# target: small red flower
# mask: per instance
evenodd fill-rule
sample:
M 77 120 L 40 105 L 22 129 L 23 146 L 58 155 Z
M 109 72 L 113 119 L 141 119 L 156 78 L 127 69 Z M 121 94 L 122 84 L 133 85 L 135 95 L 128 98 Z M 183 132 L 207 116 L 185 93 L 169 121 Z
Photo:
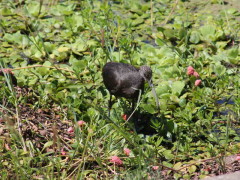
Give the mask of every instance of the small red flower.
M 112 156 L 110 162 L 111 162 L 117 165 L 122 165 L 123 163 L 121 159 L 117 156 Z
M 65 149 L 61 149 L 61 155 L 65 156 L 67 154 L 66 151 L 63 150 Z
M 14 74 L 10 68 L 6 68 L 1 70 L 0 71 L 1 72 L 2 72 L 10 74 Z
M 200 77 L 198 73 L 199 72 L 194 71 L 193 76 L 196 76 L 194 77 L 199 78 Z
M 123 120 L 127 121 L 125 120 L 127 120 L 127 115 L 125 114 L 122 115 Z
M 240 161 L 240 155 L 239 154 L 236 158 L 236 161 Z
M 73 127 L 69 127 L 67 130 L 67 132 L 71 134 L 74 133 L 74 128 Z
M 76 123 L 81 127 L 85 125 L 87 123 L 85 121 L 81 120 Z
M 124 148 L 124 154 L 127 156 L 129 156 L 131 152 L 131 150 L 127 148 Z
M 187 75 L 193 75 L 195 71 L 193 67 L 191 66 L 190 65 L 187 69 Z
M 195 81 L 195 86 L 199 86 L 201 83 L 201 79 L 200 81 L 199 79 Z
M 155 171 L 159 169 L 159 166 L 152 166 L 152 170 L 154 170 Z

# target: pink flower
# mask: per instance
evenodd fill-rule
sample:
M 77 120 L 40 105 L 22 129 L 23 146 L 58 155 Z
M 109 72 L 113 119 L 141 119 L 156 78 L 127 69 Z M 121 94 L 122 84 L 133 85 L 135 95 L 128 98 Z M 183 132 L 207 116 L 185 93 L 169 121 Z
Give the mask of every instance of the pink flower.
M 155 171 L 159 169 L 159 166 L 152 166 L 152 170 L 154 170 Z
M 66 151 L 63 150 L 65 149 L 61 149 L 61 155 L 65 156 L 67 154 Z
M 193 75 L 195 71 L 193 67 L 191 66 L 190 65 L 187 69 L 187 75 Z
M 127 156 L 129 156 L 131 152 L 131 150 L 127 148 L 124 148 L 124 154 Z
M 200 77 L 198 73 L 199 72 L 194 71 L 193 76 L 196 76 L 194 77 L 199 78 Z
M 199 86 L 201 83 L 201 79 L 200 81 L 199 79 L 195 81 L 195 86 Z
M 123 163 L 121 159 L 117 156 L 112 156 L 110 162 L 111 162 L 117 165 L 122 165 Z
M 69 127 L 67 130 L 67 132 L 71 134 L 74 133 L 74 128 L 73 127 Z
M 85 125 L 87 123 L 85 121 L 81 120 L 76 123 L 81 127 Z
M 10 68 L 7 68 L 0 70 L 1 73 L 1 71 L 8 74 L 14 74 Z
M 240 155 L 237 155 L 236 160 L 236 161 L 240 161 Z
M 123 120 L 127 121 L 125 120 L 127 120 L 127 115 L 125 114 L 122 115 Z

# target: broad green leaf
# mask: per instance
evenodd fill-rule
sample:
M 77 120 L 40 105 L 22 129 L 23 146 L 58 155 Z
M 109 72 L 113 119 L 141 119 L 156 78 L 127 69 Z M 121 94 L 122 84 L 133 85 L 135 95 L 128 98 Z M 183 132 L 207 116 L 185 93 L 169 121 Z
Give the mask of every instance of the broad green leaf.
M 90 118 L 94 118 L 97 113 L 98 115 L 98 111 L 97 111 L 93 108 L 89 108 L 87 111 L 87 113 Z
M 197 167 L 194 165 L 193 165 L 188 168 L 188 169 L 190 173 L 194 173 L 196 171 Z
M 167 38 L 171 38 L 176 37 L 176 33 L 175 35 L 176 31 L 172 29 L 166 29 L 165 31 L 164 29 L 164 34 Z
M 164 32 L 165 28 L 161 27 L 157 27 L 157 30 L 161 32 Z
M 185 82 L 183 81 L 174 81 L 171 88 L 172 89 L 172 93 L 178 96 L 180 95 L 185 85 Z
M 60 52 L 67 52 L 71 49 L 68 47 L 67 47 L 61 46 L 63 47 L 59 47 L 57 50 Z
M 163 82 L 161 84 L 156 87 L 155 86 L 157 95 L 161 95 L 166 93 L 170 93 L 171 87 L 170 89 L 169 85 Z
M 179 103 L 180 106 L 183 107 L 186 105 L 186 99 L 184 98 L 180 98 Z
M 26 9 L 26 12 L 35 17 L 37 17 L 39 14 L 40 2 L 38 2 L 32 1 L 31 3 L 27 5 L 25 11 Z M 44 8 L 43 5 L 42 8 Z
M 230 63 L 237 64 L 240 62 L 240 56 L 238 48 L 233 48 L 229 50 L 228 51 L 228 59 Z
M 174 166 L 172 164 L 166 161 L 163 161 L 162 164 L 168 167 L 172 168 Z
M 199 43 L 200 41 L 200 33 L 197 31 L 192 31 L 190 37 L 190 42 L 191 42 L 195 44 Z
M 238 10 L 235 8 L 229 8 L 229 10 L 228 8 L 226 12 L 229 14 L 236 15 L 240 16 L 239 15 L 239 10 Z
M 214 67 L 214 72 L 218 75 L 220 76 L 221 75 L 225 74 L 226 70 L 226 69 L 223 65 L 219 64 L 215 64 Z
M 37 67 L 37 72 L 43 76 L 45 76 L 47 74 L 51 74 L 49 72 L 49 68 L 43 67 L 39 67 L 38 69 Z M 46 61 L 46 63 L 45 61 L 43 65 L 46 66 L 51 66 L 51 63 L 48 61 Z
M 170 150 L 165 150 L 163 153 L 163 154 L 166 159 L 170 159 L 169 160 L 174 158 L 173 152 Z
M 11 9 L 6 7 L 5 7 L 0 10 L 0 14 L 3 16 L 8 16 L 13 14 Z
M 53 51 L 56 47 L 56 45 L 52 43 L 48 42 L 45 42 L 44 45 L 44 51 L 45 49 L 48 53 L 52 53 Z
M 5 34 L 3 38 L 4 39 L 9 42 L 14 44 L 16 43 L 20 45 L 22 44 L 22 43 L 26 44 L 25 40 L 26 42 L 27 40 L 23 38 L 25 37 L 23 36 L 25 35 L 22 35 L 19 31 L 13 34 L 11 34 L 5 33 Z M 24 42 L 23 41 L 23 40 L 24 39 Z
M 53 8 L 50 8 L 52 14 L 57 15 L 55 16 L 65 15 L 69 15 L 73 14 L 73 10 L 76 8 L 76 4 L 74 3 L 69 3 L 68 5 L 63 3 L 58 3 L 57 6 L 53 6 Z
M 239 55 L 238 48 L 233 48 L 228 51 L 228 56 L 232 58 L 235 58 Z
M 179 99 L 178 96 L 172 94 L 171 96 L 170 94 L 170 100 L 176 103 L 179 103 Z
M 153 114 L 155 111 L 154 107 L 150 104 L 144 104 L 140 106 L 143 107 L 144 110 L 151 114 Z
M 179 163 L 174 164 L 173 168 L 176 170 L 180 169 L 181 168 L 183 164 L 181 162 L 177 162 Z
M 200 30 L 202 36 L 202 40 L 210 41 L 214 41 L 215 39 L 216 27 L 212 25 L 204 25 L 206 26 L 202 26 L 200 29 Z
M 135 20 L 133 20 L 132 25 L 133 26 L 137 26 L 143 23 L 144 23 L 144 19 L 140 18 L 139 18 Z

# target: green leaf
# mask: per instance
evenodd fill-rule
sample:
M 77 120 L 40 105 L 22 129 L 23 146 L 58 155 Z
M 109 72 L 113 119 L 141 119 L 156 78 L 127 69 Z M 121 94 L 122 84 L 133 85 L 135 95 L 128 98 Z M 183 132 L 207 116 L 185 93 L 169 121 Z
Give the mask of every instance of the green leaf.
M 153 114 L 155 111 L 154 107 L 150 104 L 144 104 L 140 107 L 143 107 L 144 110 L 151 114 Z
M 185 85 L 185 82 L 183 81 L 177 81 L 173 82 L 171 89 L 172 87 L 172 93 L 178 96 L 180 95 Z
M 181 162 L 177 162 L 179 163 L 174 164 L 173 168 L 176 170 L 180 169 L 183 164 Z
M 239 49 L 237 48 L 233 48 L 229 50 L 228 51 L 228 59 L 230 63 L 234 64 L 238 64 L 240 62 Z
M 165 166 L 172 168 L 174 166 L 172 164 L 166 161 L 164 161 L 161 163 Z
M 211 40 L 209 41 L 214 41 L 215 39 L 216 27 L 212 25 L 204 25 L 206 26 L 202 26 L 200 29 L 200 30 L 202 36 L 202 40 L 208 41 Z
M 58 3 L 60 4 L 56 4 L 58 5 L 52 8 L 51 9 L 51 13 L 57 16 L 64 15 L 69 15 L 73 14 L 73 11 L 76 7 L 76 3 L 69 3 L 68 5 L 63 3 Z
M 40 76 L 44 76 L 48 74 L 52 74 L 49 72 L 49 68 L 43 67 L 39 67 L 39 69 L 38 67 L 36 71 L 40 74 L 42 75 Z M 45 61 L 43 65 L 46 66 L 51 66 L 51 62 L 47 61 L 46 62 Z
M 196 171 L 197 167 L 194 165 L 193 165 L 188 168 L 188 169 L 190 173 L 194 173 Z
M 225 74 L 226 70 L 226 69 L 223 65 L 219 64 L 215 64 L 214 68 L 214 72 L 218 75 L 220 76 L 221 75 Z
M 185 98 L 181 98 L 179 101 L 180 108 L 181 107 L 187 106 L 186 105 L 186 99 Z
M 162 82 L 161 84 L 156 87 L 156 91 L 157 95 L 161 95 L 166 93 L 170 93 L 171 88 L 170 88 L 168 84 L 165 84 L 168 82 L 164 83 L 166 82 Z
M 9 42 L 15 44 L 16 43 L 20 45 L 23 43 L 23 42 L 23 38 L 26 37 L 20 33 L 20 31 L 17 32 L 12 34 L 5 33 L 4 37 L 2 38 Z M 24 41 L 27 41 L 26 38 Z M 25 42 L 24 43 L 27 43 Z
M 160 32 L 164 32 L 165 28 L 161 27 L 157 27 L 157 30 Z
M 164 34 L 166 37 L 170 39 L 171 38 L 176 37 L 176 33 L 175 35 L 176 31 L 172 29 L 166 29 L 164 32 Z
M 163 153 L 163 154 L 165 158 L 170 160 L 174 158 L 174 156 L 171 150 L 165 150 Z
M 239 13 L 237 9 L 235 8 L 229 8 L 229 10 L 228 8 L 226 12 L 229 14 L 234 15 L 239 15 Z
M 31 16 L 37 17 L 39 13 L 40 3 L 38 2 L 33 2 L 35 1 L 32 2 L 26 6 L 26 11 L 27 13 L 33 15 Z
M 99 112 L 97 111 L 93 108 L 89 108 L 87 111 L 88 116 L 92 119 L 93 117 L 94 119 L 95 115 Z
M 3 7 L 5 8 L 2 8 L 0 12 L 2 12 L 0 14 L 3 16 L 8 16 L 13 14 L 10 8 L 9 8 Z
M 49 141 L 45 143 L 43 147 L 42 151 L 48 147 L 52 146 L 53 145 L 53 141 Z
M 200 41 L 200 33 L 197 31 L 192 31 L 190 37 L 190 42 L 191 42 L 195 44 L 199 43 Z
M 170 100 L 176 103 L 179 103 L 179 99 L 178 96 L 172 94 L 171 96 L 170 94 Z
M 137 19 L 132 22 L 132 26 L 137 26 L 143 23 L 144 23 L 144 19 L 140 18 Z
M 53 51 L 56 47 L 56 45 L 49 42 L 44 42 L 44 46 L 45 50 L 49 53 L 52 53 Z
M 164 40 L 163 40 L 159 38 L 158 37 L 155 41 L 157 45 L 162 46 L 164 45 Z

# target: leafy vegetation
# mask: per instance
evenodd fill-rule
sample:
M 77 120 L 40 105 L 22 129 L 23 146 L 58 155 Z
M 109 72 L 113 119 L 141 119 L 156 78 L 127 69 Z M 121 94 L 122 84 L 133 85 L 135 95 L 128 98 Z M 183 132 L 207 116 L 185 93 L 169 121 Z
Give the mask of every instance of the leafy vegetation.
M 240 34 L 240 10 L 231 5 L 239 6 L 236 0 L 187 1 L 183 0 L 127 1 L 123 0 L 113 1 L 84 0 L 80 1 L 4 0 L 0 4 L 0 55 L 1 69 L 0 102 L 0 179 L 81 179 L 85 178 L 92 179 L 188 179 L 239 170 L 240 164 L 234 160 L 230 163 L 226 161 L 228 156 L 235 157 L 240 148 L 239 126 L 240 106 L 239 88 L 240 80 L 239 76 L 240 56 L 239 40 Z M 131 120 L 125 121 L 130 114 L 128 99 L 115 99 L 110 118 L 107 114 L 107 110 L 109 95 L 102 82 L 101 70 L 104 64 L 109 61 L 129 63 L 135 66 L 150 65 L 153 71 L 153 80 L 161 106 L 160 114 L 158 114 L 154 99 L 148 86 L 144 86 L 146 90 L 139 101 L 140 120 L 136 128 Z

